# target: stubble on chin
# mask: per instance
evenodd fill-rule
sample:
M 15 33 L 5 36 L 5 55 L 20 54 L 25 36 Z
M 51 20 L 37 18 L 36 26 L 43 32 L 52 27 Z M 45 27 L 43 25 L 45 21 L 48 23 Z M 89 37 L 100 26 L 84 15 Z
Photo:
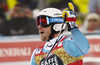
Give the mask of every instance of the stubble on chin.
M 43 41 L 47 41 L 49 39 L 46 37 L 42 37 L 41 35 L 41 40 Z

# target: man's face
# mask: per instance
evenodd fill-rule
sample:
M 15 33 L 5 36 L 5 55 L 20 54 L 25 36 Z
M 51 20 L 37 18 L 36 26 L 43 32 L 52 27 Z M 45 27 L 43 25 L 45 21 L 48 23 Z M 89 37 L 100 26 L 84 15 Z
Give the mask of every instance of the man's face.
M 99 21 L 96 19 L 90 19 L 88 22 L 88 28 L 92 30 L 94 30 L 98 27 Z
M 19 7 L 15 7 L 14 12 L 14 17 L 24 17 L 25 15 L 25 13 L 24 8 Z
M 41 37 L 42 42 L 43 41 L 47 41 L 48 40 L 51 33 L 51 26 L 47 27 L 45 27 L 45 28 L 40 25 L 38 25 L 39 33 Z

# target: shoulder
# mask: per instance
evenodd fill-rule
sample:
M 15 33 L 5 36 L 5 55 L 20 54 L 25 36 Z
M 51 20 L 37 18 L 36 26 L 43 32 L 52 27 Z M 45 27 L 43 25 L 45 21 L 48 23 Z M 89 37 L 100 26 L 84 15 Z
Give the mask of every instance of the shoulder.
M 32 56 L 36 54 L 34 53 L 39 53 L 43 47 L 44 45 L 38 47 L 33 51 Z
M 40 46 L 39 47 L 35 49 L 35 53 L 34 54 L 35 56 L 41 53 L 43 50 L 44 45 Z
M 74 43 L 73 37 L 71 36 L 69 36 L 65 38 L 63 42 L 63 47 L 67 54 L 68 54 L 72 56 L 76 56 L 75 51 L 76 53 L 76 45 Z
M 70 47 L 76 46 L 74 45 L 74 41 L 73 38 L 70 34 L 70 36 L 67 36 L 63 41 L 63 48 L 67 48 L 70 49 Z
M 69 36 L 65 38 L 63 42 L 63 47 L 67 54 L 70 54 L 68 55 L 72 56 L 76 57 L 81 56 L 83 55 L 79 48 L 75 43 L 72 36 Z
M 31 57 L 34 57 L 35 53 L 37 49 L 37 47 L 33 52 Z
M 66 47 L 66 45 L 68 49 L 68 46 L 72 46 L 72 45 L 74 42 L 73 38 L 70 34 L 70 36 L 67 36 L 63 41 L 63 47 Z
M 30 65 L 37 65 L 35 61 L 35 54 L 37 47 L 33 52 L 31 58 Z
M 71 36 L 67 36 L 65 37 L 63 42 L 74 41 L 72 36 L 70 35 Z

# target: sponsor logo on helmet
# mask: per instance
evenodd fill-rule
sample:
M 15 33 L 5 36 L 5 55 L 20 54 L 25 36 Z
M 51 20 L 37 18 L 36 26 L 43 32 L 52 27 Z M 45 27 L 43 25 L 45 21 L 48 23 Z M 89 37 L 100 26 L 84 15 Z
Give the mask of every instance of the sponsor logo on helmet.
M 63 15 L 60 13 L 55 13 L 57 14 L 53 14 L 56 15 Z
M 42 12 L 47 12 L 45 10 Z

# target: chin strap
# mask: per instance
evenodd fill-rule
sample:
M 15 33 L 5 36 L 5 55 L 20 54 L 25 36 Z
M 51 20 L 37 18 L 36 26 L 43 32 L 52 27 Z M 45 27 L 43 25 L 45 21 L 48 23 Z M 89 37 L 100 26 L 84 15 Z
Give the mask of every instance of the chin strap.
M 54 35 L 55 34 L 51 33 L 48 40 L 46 41 L 51 41 L 49 40 L 53 39 Z
M 46 41 L 51 41 L 49 40 L 53 39 L 54 35 L 55 34 L 60 32 L 61 31 L 55 31 L 53 28 L 53 26 L 56 24 L 52 24 L 51 29 L 51 33 L 48 40 Z M 61 33 L 64 31 L 65 30 L 62 30 Z
M 52 24 L 51 27 L 51 34 L 49 35 L 49 39 L 46 41 L 51 41 L 49 40 L 53 39 L 54 35 L 55 34 L 59 32 L 55 32 L 53 29 L 54 24 Z

